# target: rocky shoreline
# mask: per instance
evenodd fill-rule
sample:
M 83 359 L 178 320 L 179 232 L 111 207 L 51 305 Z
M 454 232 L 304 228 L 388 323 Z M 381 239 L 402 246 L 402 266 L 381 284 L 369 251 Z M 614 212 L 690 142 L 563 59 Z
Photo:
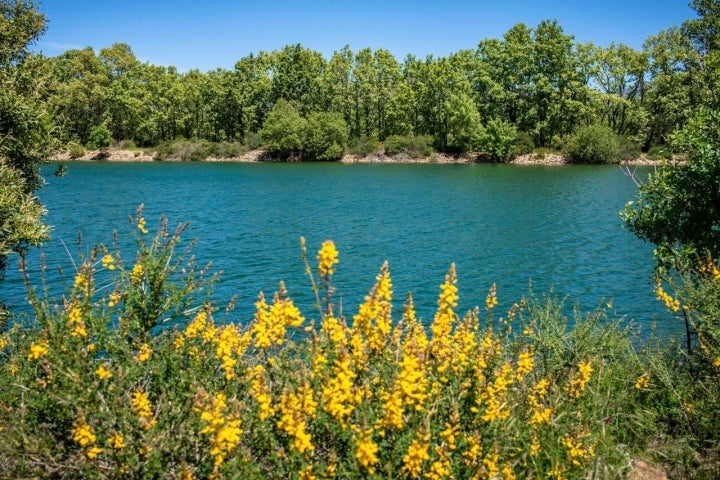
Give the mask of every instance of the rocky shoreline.
M 461 164 L 486 163 L 482 156 L 476 153 L 467 153 L 459 155 L 452 155 L 441 153 L 433 153 L 430 157 L 420 158 L 414 158 L 404 154 L 389 156 L 380 151 L 363 157 L 346 153 L 339 162 L 348 164 L 367 163 L 392 163 L 441 164 Z M 49 161 L 57 162 L 84 161 L 135 162 L 146 162 L 157 161 L 155 151 L 135 149 L 112 149 L 104 153 L 97 150 L 86 151 L 81 157 L 71 159 L 68 152 L 58 153 L 50 157 Z M 533 154 L 517 156 L 507 164 L 516 165 L 533 165 L 558 166 L 571 164 L 566 157 L 558 154 L 545 154 L 541 156 Z M 262 162 L 265 152 L 262 148 L 250 151 L 238 156 L 226 158 L 209 157 L 202 161 L 209 162 L 226 162 L 247 163 Z M 641 156 L 635 159 L 621 162 L 621 165 L 660 165 L 665 162 L 661 160 L 653 160 Z M 184 161 L 178 157 L 161 160 L 167 162 Z M 671 160 L 671 164 L 681 164 L 683 159 L 678 158 Z

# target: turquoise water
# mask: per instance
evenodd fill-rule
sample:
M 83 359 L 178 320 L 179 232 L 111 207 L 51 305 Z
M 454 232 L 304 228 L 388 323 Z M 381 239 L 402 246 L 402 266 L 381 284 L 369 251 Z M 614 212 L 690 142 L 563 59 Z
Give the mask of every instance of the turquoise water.
M 679 331 L 654 297 L 652 282 L 652 246 L 640 241 L 622 227 L 617 211 L 635 195 L 635 184 L 616 167 L 612 166 L 397 165 L 182 163 L 69 163 L 66 177 L 52 177 L 53 165 L 46 167 L 47 186 L 39 194 L 49 210 L 47 220 L 53 227 L 53 239 L 29 257 L 32 283 L 39 284 L 39 255 L 45 254 L 46 281 L 53 295 L 61 294 L 72 279 L 72 256 L 89 250 L 94 243 L 112 244 L 113 230 L 117 230 L 126 260 L 133 258 L 132 238 L 127 219 L 142 202 L 151 231 L 161 213 L 166 215 L 172 225 L 185 221 L 191 222 L 184 239 L 199 238 L 196 256 L 200 264 L 212 261 L 212 271 L 222 271 L 222 279 L 212 295 L 220 306 L 237 294 L 237 306 L 230 319 L 244 324 L 253 316 L 253 303 L 261 289 L 270 297 L 282 280 L 307 317 L 315 317 L 309 285 L 299 255 L 299 237 L 305 236 L 312 258 L 323 240 L 333 238 L 341 254 L 335 278 L 336 302 L 350 318 L 371 286 L 384 259 L 389 262 L 398 315 L 407 291 L 412 291 L 419 316 L 431 322 L 438 290 L 452 261 L 457 267 L 461 311 L 482 305 L 491 283 L 496 282 L 501 312 L 532 290 L 538 294 L 552 292 L 587 311 L 612 299 L 614 312 L 645 326 L 658 319 L 662 330 Z M 14 308 L 26 308 L 24 289 L 18 273 L 11 268 L 3 285 L 2 298 Z M 76 240 L 81 229 L 84 243 L 78 248 Z

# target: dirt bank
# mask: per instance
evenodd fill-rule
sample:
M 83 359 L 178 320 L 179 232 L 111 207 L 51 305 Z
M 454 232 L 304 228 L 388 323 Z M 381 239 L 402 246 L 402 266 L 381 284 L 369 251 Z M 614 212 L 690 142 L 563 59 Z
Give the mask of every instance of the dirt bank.
M 433 153 L 430 157 L 414 158 L 404 154 L 389 156 L 380 151 L 364 156 L 346 154 L 341 158 L 340 163 L 413 163 L 436 164 L 460 164 L 485 163 L 483 156 L 477 153 L 467 153 L 459 155 L 452 155 L 440 153 Z M 86 151 L 84 155 L 78 158 L 71 159 L 69 153 L 65 152 L 53 155 L 49 160 L 63 162 L 74 161 L 146 162 L 156 160 L 156 152 L 151 150 L 131 149 L 111 149 L 103 155 L 100 151 L 94 150 Z M 566 157 L 558 154 L 552 154 L 538 155 L 530 154 L 517 157 L 507 163 L 515 165 L 545 165 L 550 166 L 565 165 L 569 163 Z M 202 161 L 213 162 L 234 162 L 247 163 L 264 161 L 263 159 L 265 152 L 262 148 L 250 151 L 238 156 L 225 158 L 210 157 Z M 621 165 L 661 165 L 663 161 L 651 160 L 646 157 L 642 156 L 636 159 L 622 162 Z M 165 159 L 161 161 L 183 161 L 178 157 Z M 682 159 L 677 158 L 670 161 L 674 164 L 682 163 Z

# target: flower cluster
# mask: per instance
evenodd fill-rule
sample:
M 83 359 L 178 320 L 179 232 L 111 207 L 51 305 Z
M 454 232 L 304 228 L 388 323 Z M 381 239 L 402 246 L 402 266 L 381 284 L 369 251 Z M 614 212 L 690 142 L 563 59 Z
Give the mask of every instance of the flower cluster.
M 596 453 L 598 420 L 588 417 L 583 409 L 597 364 L 589 359 L 548 372 L 541 348 L 532 342 L 535 332 L 512 339 L 495 329 L 494 312 L 488 312 L 486 326 L 481 326 L 480 307 L 459 317 L 457 277 L 453 264 L 439 288 L 436 311 L 428 328 L 417 317 L 409 294 L 398 318 L 393 319 L 393 286 L 387 264 L 382 266 L 370 291 L 351 318 L 329 308 L 302 330 L 305 319 L 282 286 L 269 303 L 261 292 L 251 321 L 243 325 L 222 319 L 210 303 L 182 310 L 185 322 L 152 335 L 133 331 L 132 310 L 137 283 L 155 263 L 140 259 L 129 276 L 118 261 L 120 283 L 107 287 L 106 298 L 88 301 L 76 291 L 58 315 L 65 334 L 86 324 L 88 345 L 65 351 L 49 329 L 25 344 L 21 367 L 34 373 L 43 403 L 62 397 L 55 384 L 73 385 L 79 402 L 62 430 L 66 442 L 70 437 L 83 458 L 81 475 L 98 478 L 102 467 L 123 477 L 152 475 L 178 478 L 240 476 L 251 478 L 361 478 L 377 476 L 392 478 L 568 478 L 585 474 Z M 335 245 L 326 241 L 318 254 L 320 276 L 328 280 L 338 259 Z M 490 311 L 498 305 L 494 284 L 484 306 Z M 87 289 L 93 279 L 84 269 L 76 288 Z M 106 309 L 108 297 L 115 304 L 121 297 L 127 308 Z M 106 270 L 118 259 L 107 254 L 102 261 Z M 56 355 L 74 356 L 74 362 L 56 363 Z M 92 422 L 73 412 L 92 412 Z M 511 309 L 513 318 L 523 308 L 518 304 Z M 9 408 L 0 403 L 0 416 Z M 170 439 L 182 437 L 182 446 Z
M 332 240 L 326 240 L 319 251 L 317 257 L 319 263 L 318 268 L 319 274 L 321 278 L 327 278 L 334 274 L 334 265 L 339 263 L 338 255 L 339 255 L 334 243 Z

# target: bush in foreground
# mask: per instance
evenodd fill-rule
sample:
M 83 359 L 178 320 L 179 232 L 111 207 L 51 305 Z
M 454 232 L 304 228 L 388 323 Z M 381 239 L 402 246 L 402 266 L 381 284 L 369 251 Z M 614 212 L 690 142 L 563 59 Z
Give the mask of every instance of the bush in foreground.
M 332 278 L 339 256 L 332 241 L 324 242 L 318 254 L 317 278 L 310 274 L 319 312 L 315 319 L 305 319 L 281 285 L 272 298 L 259 294 L 254 318 L 247 326 L 230 322 L 202 294 L 212 278 L 176 251 L 182 228 L 171 234 L 163 222 L 156 237 L 150 240 L 141 210 L 133 221 L 138 233 L 138 254 L 129 259 L 100 245 L 79 267 L 72 288 L 58 305 L 34 297 L 36 323 L 31 329 L 17 325 L 0 336 L 0 466 L 7 477 L 53 476 L 57 477 L 280 478 L 621 478 L 630 463 L 630 445 L 637 445 L 656 427 L 644 421 L 642 404 L 656 382 L 634 352 L 629 331 L 607 318 L 606 310 L 576 317 L 571 329 L 558 301 L 532 299 L 514 304 L 503 317 L 496 318 L 497 294 L 492 285 L 483 307 L 459 316 L 455 269 L 451 266 L 439 292 L 438 308 L 427 330 L 416 317 L 410 295 L 400 313 L 393 316 L 393 290 L 387 265 L 381 267 L 368 296 L 351 319 L 335 316 Z

